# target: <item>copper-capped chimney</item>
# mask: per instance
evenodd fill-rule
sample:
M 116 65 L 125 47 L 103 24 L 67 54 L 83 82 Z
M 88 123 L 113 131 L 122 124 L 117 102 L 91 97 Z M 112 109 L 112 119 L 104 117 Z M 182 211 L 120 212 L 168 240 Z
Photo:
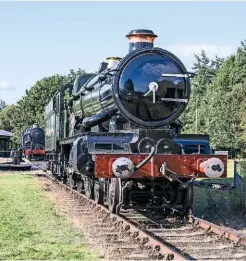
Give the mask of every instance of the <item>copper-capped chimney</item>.
M 126 36 L 129 40 L 129 53 L 135 50 L 145 48 L 150 48 L 154 46 L 154 41 L 158 36 L 155 34 L 154 34 L 152 30 L 140 29 L 135 29 L 137 30 L 133 30 L 128 34 Z

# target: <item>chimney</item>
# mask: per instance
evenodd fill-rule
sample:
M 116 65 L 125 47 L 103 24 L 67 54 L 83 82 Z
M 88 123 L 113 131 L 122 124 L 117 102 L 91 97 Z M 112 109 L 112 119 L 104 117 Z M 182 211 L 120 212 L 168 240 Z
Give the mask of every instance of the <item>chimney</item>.
M 154 39 L 158 37 L 157 35 L 152 32 L 154 31 L 143 29 L 135 29 L 137 30 L 133 30 L 128 34 L 126 36 L 129 40 L 129 53 L 135 50 L 145 48 L 150 48 L 154 46 Z

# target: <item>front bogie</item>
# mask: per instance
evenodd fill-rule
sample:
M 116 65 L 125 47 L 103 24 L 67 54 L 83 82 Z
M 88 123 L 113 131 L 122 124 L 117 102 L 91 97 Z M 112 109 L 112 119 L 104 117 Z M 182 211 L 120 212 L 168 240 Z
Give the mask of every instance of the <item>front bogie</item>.
M 119 214 L 121 208 L 128 209 L 128 208 L 158 210 L 167 211 L 171 209 L 176 211 L 180 214 L 184 215 L 191 209 L 193 198 L 193 183 L 190 183 L 187 188 L 183 188 L 179 182 L 170 182 L 164 179 L 151 180 L 145 179 L 131 179 L 109 178 L 106 179 L 102 178 L 88 177 L 78 173 L 69 173 L 65 179 L 67 184 L 74 189 L 85 195 L 88 199 L 92 199 L 98 204 L 104 205 L 113 213 Z

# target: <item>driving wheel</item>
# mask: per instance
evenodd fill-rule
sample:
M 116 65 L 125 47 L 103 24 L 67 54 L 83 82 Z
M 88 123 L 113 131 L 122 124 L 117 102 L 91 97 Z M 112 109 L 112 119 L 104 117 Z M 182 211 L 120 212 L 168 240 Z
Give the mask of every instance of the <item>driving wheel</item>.
M 105 181 L 106 180 L 98 178 L 100 179 L 94 181 L 94 198 L 95 202 L 99 204 L 103 204 L 104 203 L 104 199 L 105 185 Z
M 93 181 L 92 179 L 87 177 L 87 178 L 84 179 L 84 182 L 85 194 L 87 198 L 92 199 L 93 197 Z
M 119 203 L 120 203 L 121 193 L 121 183 L 120 179 L 116 178 L 112 178 L 111 180 L 110 178 L 110 182 L 108 190 L 108 208 L 110 212 L 115 213 L 116 213 L 116 208 Z

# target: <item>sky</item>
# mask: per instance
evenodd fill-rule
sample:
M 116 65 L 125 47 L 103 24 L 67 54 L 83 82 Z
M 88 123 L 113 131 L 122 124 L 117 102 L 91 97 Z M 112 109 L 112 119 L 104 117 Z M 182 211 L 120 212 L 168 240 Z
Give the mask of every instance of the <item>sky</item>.
M 212 59 L 215 55 L 225 57 L 236 51 L 242 40 L 246 39 L 245 31 L 246 25 L 246 2 L 117 2 L 69 2 L 0 2 L 0 99 L 5 100 L 7 104 L 14 104 L 25 94 L 25 90 L 31 88 L 39 79 L 56 74 L 68 74 L 70 69 L 82 68 L 89 72 L 97 70 L 100 64 L 106 57 L 113 56 L 124 57 L 128 51 L 128 40 L 124 37 L 130 30 L 142 28 L 153 30 L 158 36 L 154 45 L 172 51 L 184 63 L 187 68 L 191 68 L 194 58 L 194 53 L 199 53 L 203 48 Z

